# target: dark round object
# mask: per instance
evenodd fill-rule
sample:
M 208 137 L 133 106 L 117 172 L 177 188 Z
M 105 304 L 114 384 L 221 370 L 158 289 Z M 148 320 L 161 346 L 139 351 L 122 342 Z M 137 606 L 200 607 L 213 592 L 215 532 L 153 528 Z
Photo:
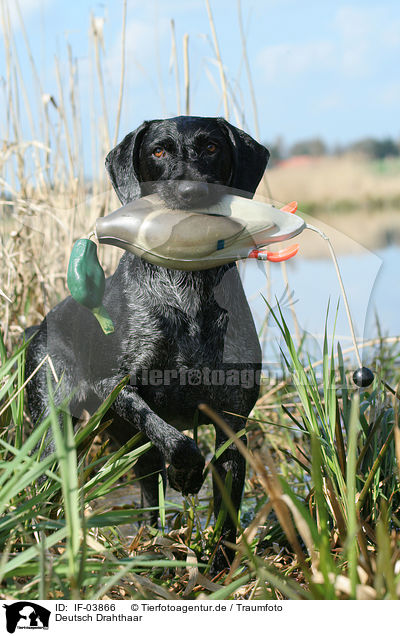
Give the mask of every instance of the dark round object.
M 353 377 L 353 382 L 359 387 L 367 387 L 373 382 L 374 378 L 374 374 L 369 368 L 365 367 L 361 367 L 354 372 Z

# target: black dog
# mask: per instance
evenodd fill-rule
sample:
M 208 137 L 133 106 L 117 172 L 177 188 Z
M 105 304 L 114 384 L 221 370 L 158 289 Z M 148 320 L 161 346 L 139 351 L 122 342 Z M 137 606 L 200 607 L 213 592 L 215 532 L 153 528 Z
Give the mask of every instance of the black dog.
M 106 336 L 91 313 L 69 297 L 48 313 L 27 351 L 27 373 L 31 373 L 48 352 L 63 387 L 57 393 L 58 402 L 72 394 L 69 409 L 78 418 L 83 408 L 92 411 L 127 374 L 133 379 L 121 392 L 113 405 L 111 434 L 122 444 L 140 430 L 154 443 L 152 449 L 141 457 L 134 469 L 141 478 L 142 504 L 149 507 L 158 506 L 158 475 L 161 471 L 165 482 L 165 462 L 169 463 L 168 478 L 171 486 L 185 494 L 199 492 L 203 479 L 204 459 L 194 441 L 179 431 L 192 427 L 199 402 L 207 403 L 225 419 L 233 430 L 241 429 L 257 398 L 259 387 L 255 380 L 261 364 L 261 352 L 253 321 L 235 264 L 226 265 L 203 271 L 185 272 L 158 267 L 125 252 L 115 273 L 107 281 L 103 303 L 113 320 L 116 332 Z M 123 204 L 151 192 L 157 192 L 169 208 L 191 208 L 213 204 L 228 186 L 252 196 L 266 168 L 269 152 L 249 136 L 220 118 L 178 117 L 147 122 L 131 133 L 107 155 L 106 164 L 113 186 Z M 231 497 L 236 510 L 240 507 L 245 475 L 245 461 L 232 444 L 216 461 L 215 466 L 223 482 L 229 470 L 232 475 Z M 29 408 L 34 422 L 45 413 L 48 400 L 46 369 L 44 365 L 28 385 Z M 223 538 L 235 543 L 236 527 L 228 513 L 223 528 Z M 214 570 L 225 568 L 233 551 L 221 548 L 216 555 Z M 214 514 L 218 515 L 221 503 L 220 489 L 214 483 Z M 226 441 L 225 435 L 216 426 L 216 449 Z M 158 513 L 152 511 L 150 521 L 156 523 Z M 208 423 L 200 413 L 199 423 Z M 223 412 L 237 413 L 242 419 Z M 47 452 L 53 447 L 49 438 Z

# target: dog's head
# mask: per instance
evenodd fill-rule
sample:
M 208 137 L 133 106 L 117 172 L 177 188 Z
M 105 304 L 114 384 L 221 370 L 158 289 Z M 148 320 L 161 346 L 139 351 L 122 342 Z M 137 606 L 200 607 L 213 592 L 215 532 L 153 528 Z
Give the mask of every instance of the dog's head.
M 113 186 L 123 206 L 136 198 L 156 191 L 169 208 L 192 208 L 198 205 L 211 205 L 223 190 L 217 186 L 230 187 L 253 195 L 266 167 L 269 156 L 268 150 L 242 131 L 221 118 L 213 118 L 182 116 L 164 120 L 147 121 L 134 131 L 128 134 L 106 157 L 106 166 Z

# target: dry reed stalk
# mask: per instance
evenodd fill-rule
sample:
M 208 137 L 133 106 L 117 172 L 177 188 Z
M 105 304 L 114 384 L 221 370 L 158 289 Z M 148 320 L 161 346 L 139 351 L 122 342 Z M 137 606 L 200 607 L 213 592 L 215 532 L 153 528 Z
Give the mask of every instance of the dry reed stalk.
M 34 324 L 41 320 L 50 307 L 66 296 L 66 270 L 73 239 L 87 234 L 104 208 L 104 170 L 102 163 L 102 149 L 94 146 L 93 169 L 96 174 L 98 168 L 100 178 L 94 178 L 92 184 L 94 194 L 89 201 L 85 201 L 87 194 L 82 163 L 82 130 L 79 124 L 79 88 L 76 62 L 73 58 L 72 49 L 68 46 L 69 91 L 66 98 L 58 60 L 56 67 L 60 97 L 60 108 L 52 95 L 44 94 L 21 17 L 21 26 L 38 97 L 38 120 L 33 119 L 33 102 L 20 68 L 6 4 L 2 2 L 1 15 L 6 66 L 5 73 L 7 80 L 4 90 L 7 107 L 7 118 L 4 123 L 6 143 L 0 156 L 0 186 L 12 199 L 0 201 L 3 210 L 1 218 L 0 257 L 4 265 L 0 273 L 0 288 L 13 304 L 1 295 L 0 308 L 7 343 L 10 347 L 26 325 Z M 115 268 L 120 252 L 105 249 L 101 257 L 106 270 L 111 273 Z M 94 103 L 92 110 L 92 140 L 97 140 L 104 121 L 104 110 L 100 126 L 96 124 L 98 108 Z M 25 141 L 21 123 L 26 112 L 33 140 Z M 31 155 L 32 151 L 35 169 L 35 181 L 31 179 Z M 119 125 L 120 107 L 117 113 L 116 135 Z M 7 173 L 10 169 L 12 183 L 8 183 Z M 37 138 L 44 139 L 45 144 L 38 142 Z M 94 71 L 90 76 L 97 77 Z M 39 137 L 39 121 L 41 132 Z
M 111 142 L 109 128 L 107 109 L 103 76 L 100 54 L 100 48 L 104 51 L 104 40 L 103 35 L 104 19 L 96 18 L 92 13 L 91 20 L 91 30 L 92 40 L 94 45 L 96 68 L 101 100 L 102 105 L 104 133 L 105 137 L 105 144 L 107 149 L 111 148 Z
M 243 20 L 241 8 L 241 0 L 237 0 L 238 19 L 240 35 L 242 47 L 242 55 L 244 62 L 250 94 L 253 112 L 254 125 L 256 138 L 259 142 L 260 138 L 260 134 L 258 114 L 257 103 L 256 101 L 254 88 L 247 51 L 247 43 L 244 31 L 243 24 Z
M 121 42 L 121 65 L 120 82 L 118 102 L 114 136 L 113 145 L 114 147 L 117 143 L 120 123 L 121 118 L 122 106 L 124 89 L 125 73 L 125 50 L 126 32 L 127 10 L 127 0 L 124 0 L 123 5 L 122 31 Z
M 190 116 L 190 84 L 189 61 L 189 53 L 188 49 L 189 41 L 189 35 L 185 34 L 183 38 L 183 50 L 184 72 L 185 98 L 185 114 Z
M 93 118 L 92 134 L 92 138 L 95 150 L 94 149 L 93 165 L 97 167 L 96 198 L 101 197 L 102 201 L 99 216 L 103 216 L 107 214 L 109 205 L 110 196 L 108 183 L 106 186 L 104 166 L 102 161 L 98 161 L 99 155 L 102 159 L 111 148 L 111 141 L 109 129 L 109 124 L 102 68 L 100 54 L 100 47 L 104 52 L 104 40 L 103 35 L 104 19 L 100 18 L 95 18 L 93 14 L 91 16 L 91 33 L 95 54 L 95 63 L 97 80 L 101 99 L 102 111 L 101 125 L 94 125 Z M 102 142 L 98 148 L 97 144 L 97 139 L 102 137 Z M 94 102 L 91 109 L 95 111 Z
M 42 95 L 42 102 L 44 110 L 44 142 L 47 148 L 49 148 L 49 152 L 46 153 L 44 164 L 43 171 L 47 178 L 48 187 L 50 187 L 51 179 L 50 149 L 50 129 L 54 134 L 54 129 L 53 129 L 48 110 L 50 103 L 54 103 L 53 104 L 56 109 L 57 107 L 55 100 L 49 95 Z
M 177 101 L 177 115 L 180 116 L 181 114 L 181 102 L 180 85 L 179 72 L 177 52 L 176 40 L 175 27 L 175 23 L 172 18 L 170 22 L 171 28 L 171 56 L 175 74 L 176 95 Z
M 74 161 L 72 149 L 71 137 L 66 115 L 65 106 L 63 87 L 63 83 L 61 76 L 59 61 L 56 56 L 55 61 L 56 76 L 58 88 L 58 103 L 59 105 L 58 109 L 61 121 L 64 129 L 67 152 L 68 162 L 69 184 L 73 184 L 75 182 L 74 165 Z
M 14 89 L 13 96 L 14 94 L 15 108 L 13 114 L 13 129 L 17 146 L 21 146 L 20 129 L 18 123 L 20 120 L 20 111 L 19 90 L 15 66 L 13 64 L 11 82 Z M 27 180 L 25 176 L 26 171 L 25 156 L 21 153 L 17 153 L 17 160 L 18 169 L 17 174 L 17 180 L 20 185 L 21 191 L 24 196 L 27 196 Z
M 35 125 L 30 102 L 23 79 L 21 67 L 19 61 L 19 57 L 12 39 L 10 41 L 14 49 L 13 54 L 15 62 L 14 66 L 15 72 L 15 82 L 21 92 L 25 109 L 31 132 L 32 138 L 34 139 L 38 136 Z M 35 170 L 36 184 L 38 188 L 39 196 L 44 196 L 45 186 L 43 181 L 39 151 L 37 147 L 33 146 L 34 150 L 33 154 Z
M 226 79 L 221 56 L 214 22 L 209 1 L 210 0 L 205 0 L 211 32 L 212 33 L 214 48 L 215 53 L 219 69 L 222 91 L 224 107 L 224 115 L 226 120 L 229 120 L 228 96 Z
M 154 26 L 154 36 L 155 34 L 154 46 L 156 57 L 157 74 L 159 93 L 161 105 L 161 110 L 163 114 L 163 117 L 166 117 L 167 112 L 167 101 L 164 87 L 162 71 L 162 67 L 160 51 L 160 41 L 161 41 L 159 29 L 159 10 L 158 3 L 154 3 L 154 18 L 153 22 Z
M 76 77 L 77 79 L 77 65 L 76 60 L 73 60 L 72 49 L 69 43 L 67 43 L 69 70 L 69 101 L 71 110 L 72 130 L 72 138 L 71 147 L 73 147 L 73 160 L 75 169 L 74 174 L 77 181 L 77 190 L 74 196 L 78 196 L 79 187 L 83 186 L 84 180 L 83 167 L 83 163 L 80 159 L 81 155 L 81 136 L 80 121 L 77 104 L 76 93 L 78 87 Z
M 247 43 L 244 31 L 241 7 L 241 0 L 237 0 L 239 28 L 242 46 L 242 56 L 244 61 L 252 105 L 256 140 L 260 141 L 260 134 L 258 112 L 257 105 L 251 71 L 247 51 Z M 264 173 L 262 180 L 267 192 L 269 198 L 272 199 L 272 194 L 266 173 Z
M 1 7 L 2 26 L 6 59 L 6 83 L 8 88 L 7 103 L 7 139 L 10 139 L 12 129 L 14 136 L 14 142 L 16 146 L 20 145 L 21 141 L 19 133 L 20 132 L 19 119 L 19 105 L 18 84 L 16 80 L 15 67 L 12 61 L 12 48 L 11 39 L 12 33 L 9 14 L 7 5 L 2 2 Z M 15 179 L 14 170 L 11 171 L 11 185 L 14 190 L 19 189 L 24 194 L 26 190 L 26 182 L 24 177 L 25 167 L 24 159 L 20 152 L 16 154 L 17 168 L 17 179 Z
M 25 46 L 33 76 L 35 80 L 34 88 L 36 89 L 36 98 L 39 104 L 41 103 L 43 92 L 41 81 L 34 59 L 27 34 L 20 6 L 19 1 L 15 0 L 14 6 L 17 10 L 19 22 Z M 40 170 L 40 158 L 37 154 L 36 161 L 37 159 L 37 177 L 39 181 L 39 186 L 43 193 L 45 197 L 47 193 L 47 185 L 44 176 L 44 170 Z M 44 135 L 44 128 L 43 115 L 41 109 L 39 109 L 39 127 L 42 138 Z M 30 110 L 30 101 L 28 100 L 29 112 Z M 34 127 L 31 125 L 32 132 Z
M 34 59 L 27 34 L 19 2 L 18 0 L 14 0 L 13 4 L 16 9 L 18 14 L 19 22 L 23 36 L 24 41 L 33 75 L 36 83 L 36 87 L 39 92 L 39 99 L 43 95 L 43 91 L 41 82 Z
M 113 147 L 117 145 L 120 124 L 124 89 L 125 73 L 125 66 L 126 30 L 127 8 L 127 0 L 124 0 L 123 7 L 122 29 L 121 46 L 121 64 L 120 83 L 116 119 L 113 143 Z M 101 217 L 106 215 L 109 211 L 111 192 L 112 189 L 108 188 L 105 193 L 104 202 L 100 215 Z
M 93 197 L 96 198 L 99 196 L 101 179 L 98 171 L 99 167 L 97 159 L 98 155 L 98 140 L 96 114 L 94 95 L 95 95 L 94 77 L 93 58 L 91 54 L 88 61 L 89 65 L 90 100 L 90 110 L 93 115 L 90 119 L 90 129 L 91 133 L 90 137 L 91 157 L 91 164 L 93 168 L 92 191 Z

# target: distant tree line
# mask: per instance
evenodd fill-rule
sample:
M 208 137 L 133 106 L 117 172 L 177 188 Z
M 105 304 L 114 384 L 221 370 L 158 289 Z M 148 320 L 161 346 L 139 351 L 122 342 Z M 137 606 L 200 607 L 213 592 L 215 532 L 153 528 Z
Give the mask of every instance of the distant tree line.
M 274 143 L 270 144 L 266 144 L 270 151 L 271 155 L 271 163 L 275 164 L 283 160 L 291 157 L 300 155 L 304 156 L 317 157 L 328 155 L 339 156 L 348 153 L 358 153 L 363 155 L 369 159 L 383 159 L 387 157 L 396 157 L 400 155 L 400 142 L 390 138 L 379 139 L 368 137 L 359 140 L 348 144 L 329 148 L 321 138 L 316 137 L 299 141 L 288 147 L 285 146 L 283 138 L 278 137 Z

